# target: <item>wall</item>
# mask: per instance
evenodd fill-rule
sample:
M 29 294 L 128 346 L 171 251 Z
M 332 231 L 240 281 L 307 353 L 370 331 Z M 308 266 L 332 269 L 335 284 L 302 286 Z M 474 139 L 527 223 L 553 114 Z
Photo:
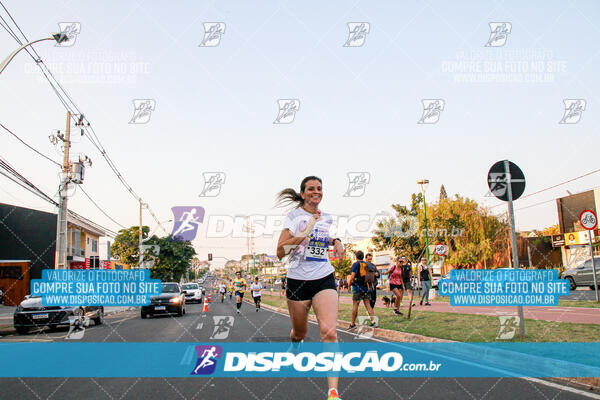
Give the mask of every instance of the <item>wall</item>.
M 0 203 L 0 260 L 31 260 L 30 275 L 32 279 L 41 279 L 41 269 L 49 268 L 54 269 L 56 246 L 56 214 L 49 213 Z

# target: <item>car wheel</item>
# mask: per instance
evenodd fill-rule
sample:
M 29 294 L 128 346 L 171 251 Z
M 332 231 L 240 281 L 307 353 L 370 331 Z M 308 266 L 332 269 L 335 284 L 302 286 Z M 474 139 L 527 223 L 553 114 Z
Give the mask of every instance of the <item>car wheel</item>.
M 97 310 L 97 317 L 93 319 L 95 325 L 102 325 L 104 321 L 104 312 L 103 308 L 101 308 Z
M 141 317 L 142 319 L 146 319 L 148 315 L 147 313 L 141 312 Z
M 577 286 L 573 278 L 569 276 L 569 277 L 565 278 L 569 281 L 569 286 L 571 291 L 575 290 L 577 287 Z
M 183 316 L 184 312 L 183 305 L 178 309 L 177 314 L 179 316 Z
M 15 327 L 15 329 L 19 335 L 20 334 L 23 335 L 28 333 L 29 332 L 29 328 L 27 327 Z

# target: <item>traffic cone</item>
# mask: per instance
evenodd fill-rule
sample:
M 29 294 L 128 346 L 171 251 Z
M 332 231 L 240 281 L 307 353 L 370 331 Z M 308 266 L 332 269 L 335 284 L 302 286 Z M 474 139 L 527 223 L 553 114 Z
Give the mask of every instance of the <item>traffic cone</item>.
M 203 308 L 202 312 L 209 312 L 209 306 L 207 301 L 205 299 L 205 302 L 203 304 Z
M 209 294 L 207 298 L 207 302 L 210 303 L 211 303 L 211 299 L 212 295 Z

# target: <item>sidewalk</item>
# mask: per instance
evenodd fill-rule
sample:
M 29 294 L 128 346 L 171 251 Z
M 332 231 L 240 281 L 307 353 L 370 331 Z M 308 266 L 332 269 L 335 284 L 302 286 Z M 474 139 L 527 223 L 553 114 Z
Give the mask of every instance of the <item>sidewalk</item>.
M 590 324 L 600 324 L 600 309 L 577 307 L 524 307 L 523 312 L 526 319 L 544 320 L 554 322 L 564 322 Z M 467 306 L 453 307 L 447 302 L 441 302 L 431 301 L 431 306 L 420 306 L 416 295 L 413 301 L 416 305 L 412 308 L 414 310 L 446 313 L 473 314 L 491 316 L 505 316 L 517 314 L 517 307 L 511 306 L 506 307 L 490 306 Z M 352 304 L 352 299 L 348 296 L 339 296 L 340 303 L 348 304 Z M 386 308 L 379 295 L 375 307 Z M 403 305 L 401 309 L 408 309 L 408 298 L 405 296 L 403 300 Z
M 564 322 L 588 324 L 596 324 L 600 325 L 600 309 L 577 307 L 555 307 L 523 307 L 524 317 L 528 319 L 541 320 L 553 322 Z M 504 307 L 494 306 L 451 306 L 449 302 L 431 301 L 431 306 L 420 306 L 416 294 L 413 300 L 415 304 L 413 310 L 445 313 L 472 314 L 490 316 L 509 316 L 517 315 L 517 308 L 513 306 Z M 345 293 L 339 296 L 339 302 L 345 304 L 352 304 L 351 294 Z M 382 295 L 378 294 L 376 308 L 386 308 L 382 300 Z M 408 309 L 408 299 L 405 295 L 401 309 Z M 268 294 L 275 296 L 281 296 L 279 291 L 268 292 Z M 393 310 L 390 306 L 390 312 Z

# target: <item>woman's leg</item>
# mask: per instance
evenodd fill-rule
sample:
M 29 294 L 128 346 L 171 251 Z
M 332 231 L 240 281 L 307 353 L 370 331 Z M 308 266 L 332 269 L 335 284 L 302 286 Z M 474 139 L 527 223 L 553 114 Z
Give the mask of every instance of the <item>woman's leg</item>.
M 395 288 L 391 291 L 394 293 L 395 297 L 394 309 L 398 310 L 400 305 L 401 300 L 403 293 L 401 289 Z
M 308 329 L 308 316 L 311 305 L 311 300 L 299 301 L 289 300 L 288 298 L 287 303 L 292 325 L 292 329 L 290 335 L 291 342 L 300 342 L 306 336 Z
M 313 308 L 318 322 L 321 340 L 325 342 L 333 343 L 338 341 L 337 336 L 337 329 L 338 309 L 337 294 L 334 289 L 326 289 L 319 292 L 313 297 L 312 302 Z M 328 376 L 327 379 L 329 389 L 333 388 L 337 389 L 339 378 L 336 376 Z
M 422 281 L 424 282 L 423 289 L 423 295 L 426 303 L 429 303 L 429 295 L 431 282 L 429 281 Z

